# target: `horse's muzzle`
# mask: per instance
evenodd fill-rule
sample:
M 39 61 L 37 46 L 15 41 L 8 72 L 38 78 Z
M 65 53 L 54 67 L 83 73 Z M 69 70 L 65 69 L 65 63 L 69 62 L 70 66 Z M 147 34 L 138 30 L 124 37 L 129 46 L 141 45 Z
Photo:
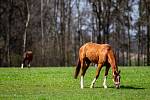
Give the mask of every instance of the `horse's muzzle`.
M 118 85 L 117 84 L 116 89 L 119 89 L 121 87 Z
M 120 83 L 115 83 L 116 90 L 117 89 L 121 88 L 120 87 Z

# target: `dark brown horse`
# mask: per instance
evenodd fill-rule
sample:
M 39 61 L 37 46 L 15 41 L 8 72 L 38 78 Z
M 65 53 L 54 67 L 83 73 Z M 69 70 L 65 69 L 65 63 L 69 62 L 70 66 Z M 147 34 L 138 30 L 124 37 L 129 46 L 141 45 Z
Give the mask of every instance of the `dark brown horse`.
M 27 62 L 27 66 L 30 67 L 30 64 L 33 58 L 33 54 L 32 51 L 26 51 L 26 53 L 25 51 L 23 55 L 23 59 L 21 67 L 22 69 Z
M 90 63 L 94 63 L 98 65 L 97 67 L 96 74 L 95 78 L 94 79 L 91 84 L 90 88 L 93 88 L 96 81 L 99 76 L 99 74 L 101 70 L 101 69 L 105 64 L 106 68 L 105 73 L 104 80 L 103 84 L 104 88 L 107 88 L 106 81 L 108 73 L 110 66 L 112 69 L 114 83 L 116 88 L 119 88 L 120 86 L 120 71 L 118 71 L 118 68 L 116 62 L 115 56 L 111 47 L 109 44 L 101 44 L 91 43 L 87 43 L 83 45 L 79 50 L 79 55 L 78 62 L 75 73 L 75 77 L 76 79 L 79 73 L 81 68 L 81 87 L 83 90 L 84 76 L 85 74 L 90 64 Z

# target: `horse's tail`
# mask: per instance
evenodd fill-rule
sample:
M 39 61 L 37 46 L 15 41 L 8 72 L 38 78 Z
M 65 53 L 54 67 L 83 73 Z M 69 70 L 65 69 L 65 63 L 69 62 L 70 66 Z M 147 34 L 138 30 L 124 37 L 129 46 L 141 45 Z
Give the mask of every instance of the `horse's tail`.
M 80 59 L 78 59 L 77 66 L 76 67 L 75 74 L 74 78 L 76 79 L 80 71 L 81 65 Z

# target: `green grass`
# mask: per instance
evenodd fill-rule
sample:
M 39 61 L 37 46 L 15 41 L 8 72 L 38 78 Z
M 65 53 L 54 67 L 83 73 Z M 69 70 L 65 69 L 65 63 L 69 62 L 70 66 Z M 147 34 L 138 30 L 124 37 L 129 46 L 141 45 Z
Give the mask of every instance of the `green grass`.
M 50 67 L 48 68 L 26 68 L 22 69 L 18 68 L 0 68 L 0 100 L 8 100 L 12 99 L 25 100 L 23 99 L 30 100 L 36 100 L 34 99 L 41 100 L 148 100 L 150 97 L 150 67 L 119 67 L 120 70 L 121 68 L 121 88 L 119 89 L 115 89 L 113 85 L 111 73 L 111 69 L 109 72 L 108 80 L 107 81 L 108 85 L 108 89 L 104 89 L 102 85 L 104 73 L 104 67 L 102 70 L 100 76 L 95 85 L 95 88 L 91 89 L 89 88 L 92 81 L 95 75 L 95 69 L 94 67 L 90 67 L 87 71 L 85 78 L 84 85 L 84 90 L 80 89 L 80 78 L 76 79 L 73 78 L 73 73 L 75 68 L 59 67 Z

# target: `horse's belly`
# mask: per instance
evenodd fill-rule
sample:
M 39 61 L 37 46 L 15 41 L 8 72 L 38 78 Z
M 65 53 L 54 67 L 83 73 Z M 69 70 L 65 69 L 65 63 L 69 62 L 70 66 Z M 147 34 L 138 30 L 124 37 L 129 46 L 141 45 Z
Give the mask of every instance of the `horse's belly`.
M 97 64 L 99 60 L 99 57 L 94 53 L 90 53 L 90 56 L 88 53 L 86 56 L 92 63 L 96 63 Z
M 91 62 L 97 64 L 98 64 L 98 60 L 96 59 L 90 59 Z
M 106 60 L 106 53 L 105 52 L 101 53 L 95 52 L 88 52 L 87 51 L 86 56 L 92 63 L 96 63 L 96 64 L 100 63 L 104 63 Z

